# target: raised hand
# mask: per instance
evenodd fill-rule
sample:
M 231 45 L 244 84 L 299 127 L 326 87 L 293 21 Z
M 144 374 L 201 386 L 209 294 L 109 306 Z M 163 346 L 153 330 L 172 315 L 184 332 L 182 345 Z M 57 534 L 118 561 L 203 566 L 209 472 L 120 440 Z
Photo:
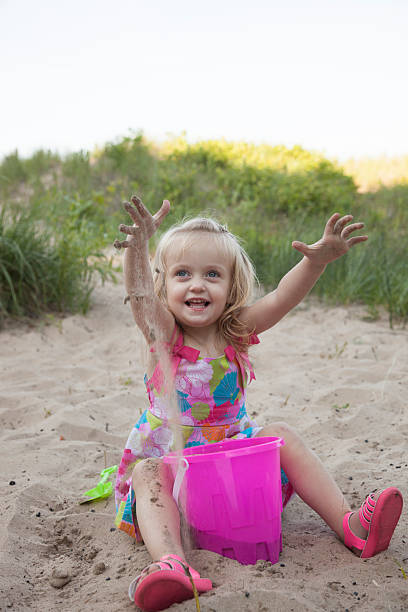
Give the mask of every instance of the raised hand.
M 292 242 L 292 246 L 310 260 L 314 265 L 323 266 L 335 260 L 343 255 L 353 246 L 368 239 L 366 235 L 349 237 L 351 233 L 364 227 L 364 223 L 353 223 L 349 224 L 353 218 L 352 214 L 341 217 L 339 213 L 336 213 L 331 216 L 326 225 L 322 238 L 314 244 L 310 245 L 297 241 Z
M 114 245 L 117 248 L 139 247 L 151 238 L 160 225 L 170 209 L 170 204 L 168 200 L 164 200 L 162 206 L 156 214 L 152 215 L 144 205 L 139 197 L 134 196 L 130 199 L 134 206 L 129 202 L 124 202 L 124 207 L 131 217 L 134 222 L 133 226 L 124 225 L 124 224 L 119 225 L 119 230 L 127 235 L 127 239 L 123 241 L 115 240 Z

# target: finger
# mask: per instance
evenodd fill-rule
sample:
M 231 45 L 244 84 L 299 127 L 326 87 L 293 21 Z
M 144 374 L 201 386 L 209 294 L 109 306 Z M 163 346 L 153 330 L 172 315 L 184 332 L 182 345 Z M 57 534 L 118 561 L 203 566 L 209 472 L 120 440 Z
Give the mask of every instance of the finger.
M 368 240 L 368 236 L 358 236 L 348 239 L 347 243 L 350 248 L 354 246 L 354 245 Z
M 170 202 L 167 200 L 163 200 L 162 206 L 159 210 L 153 217 L 155 221 L 155 223 L 156 229 L 160 225 L 165 217 L 166 217 L 170 210 Z
M 344 239 L 348 237 L 349 234 L 358 229 L 362 229 L 364 227 L 364 223 L 359 222 L 357 223 L 351 224 L 345 227 L 344 228 L 341 233 L 341 237 Z
M 122 202 L 125 209 L 131 217 L 134 222 L 136 222 L 139 220 L 140 216 L 137 211 L 135 207 L 128 201 Z
M 128 235 L 137 235 L 137 234 L 139 231 L 139 227 L 137 226 L 130 226 L 122 224 L 120 224 L 118 228 L 120 232 L 122 232 Z
M 135 206 L 131 206 L 133 205 L 129 202 L 127 201 L 123 203 L 125 210 L 128 212 L 132 219 L 136 224 L 136 225 L 140 225 L 144 222 L 138 208 Z
M 127 241 L 121 241 L 117 239 L 116 239 L 113 244 L 114 247 L 120 250 L 120 249 L 129 247 L 130 245 L 131 244 Z
M 137 196 L 132 196 L 131 200 L 132 202 L 135 206 L 140 215 L 143 217 L 150 214 L 140 198 Z
M 346 215 L 337 220 L 334 226 L 333 232 L 337 234 L 338 233 L 340 234 L 346 225 L 353 219 L 353 215 Z
M 334 213 L 329 219 L 326 224 L 325 229 L 325 234 L 326 232 L 330 233 L 333 233 L 335 225 L 340 216 L 340 214 L 338 213 Z
M 309 246 L 302 242 L 298 241 L 293 241 L 292 243 L 292 247 L 306 256 L 310 254 L 311 250 Z
M 134 204 L 136 208 L 137 214 L 139 215 L 137 224 L 151 235 L 154 230 L 153 225 L 154 222 L 151 214 L 145 206 L 142 201 L 138 196 L 132 196 L 131 200 Z

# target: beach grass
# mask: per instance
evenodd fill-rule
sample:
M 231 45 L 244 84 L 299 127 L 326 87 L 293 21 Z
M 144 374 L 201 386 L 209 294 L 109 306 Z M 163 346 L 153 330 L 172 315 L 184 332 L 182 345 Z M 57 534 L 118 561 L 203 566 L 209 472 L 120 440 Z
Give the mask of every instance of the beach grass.
M 43 310 L 86 311 L 89 306 L 95 274 L 102 278 L 114 274 L 107 252 L 118 234 L 117 225 L 128 220 L 121 203 L 135 193 L 140 196 L 151 211 L 157 211 L 164 197 L 172 202 L 172 213 L 163 224 L 162 230 L 187 216 L 209 213 L 226 223 L 242 240 L 256 266 L 259 279 L 265 290 L 275 287 L 280 279 L 301 257 L 291 246 L 292 239 L 312 243 L 321 237 L 327 219 L 333 212 L 352 213 L 355 219 L 365 221 L 369 240 L 329 266 L 312 292 L 328 304 L 362 303 L 366 305 L 370 316 L 375 317 L 382 306 L 388 311 L 390 323 L 408 318 L 408 276 L 405 271 L 408 252 L 406 233 L 408 218 L 408 178 L 404 175 L 406 163 L 395 164 L 400 170 L 399 182 L 386 185 L 379 183 L 374 190 L 362 192 L 358 187 L 355 164 L 352 177 L 339 164 L 300 147 L 287 148 L 220 141 L 208 141 L 190 145 L 181 137 L 160 145 L 148 142 L 141 134 L 134 134 L 93 152 L 79 151 L 62 157 L 50 151 L 38 151 L 28 159 L 23 159 L 15 152 L 4 158 L 0 166 L 1 236 L 1 315 L 33 314 Z
M 46 312 L 76 312 L 87 313 L 96 275 L 103 280 L 114 275 L 112 266 L 105 256 L 86 242 L 84 233 L 71 231 L 65 226 L 53 231 L 37 219 L 30 208 L 17 210 L 4 206 L 0 213 L 0 325 L 6 317 L 34 317 Z

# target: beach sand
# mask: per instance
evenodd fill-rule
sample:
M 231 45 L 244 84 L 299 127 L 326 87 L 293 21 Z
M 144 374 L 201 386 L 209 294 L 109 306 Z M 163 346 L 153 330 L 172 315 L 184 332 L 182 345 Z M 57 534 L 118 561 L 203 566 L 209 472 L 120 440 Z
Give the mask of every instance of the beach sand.
M 12 327 L 0 332 L 0 457 L 1 461 L 0 610 L 83 611 L 109 612 L 135 609 L 126 596 L 129 582 L 150 560 L 146 548 L 114 528 L 114 497 L 92 504 L 78 505 L 83 493 L 97 484 L 102 468 L 118 463 L 130 429 L 148 403 L 144 390 L 140 335 L 136 331 L 128 305 L 123 305 L 123 287 L 107 284 L 94 292 L 94 304 L 87 317 L 47 318 L 48 324 Z M 394 484 L 407 496 L 408 432 L 408 329 L 390 329 L 386 315 L 375 321 L 366 321 L 364 307 L 325 308 L 311 301 L 304 303 L 271 330 L 261 335 L 261 344 L 253 349 L 252 357 L 257 379 L 248 390 L 248 412 L 262 425 L 282 419 L 296 428 L 321 458 L 353 505 L 358 503 L 372 490 Z M 207 551 L 189 551 L 188 561 L 204 576 L 213 579 L 214 590 L 200 597 L 201 611 L 404 610 L 408 609 L 408 583 L 398 565 L 408 571 L 407 508 L 403 513 L 388 551 L 364 562 L 348 551 L 316 514 L 296 496 L 283 513 L 283 550 L 278 564 L 261 561 L 249 567 Z M 195 611 L 193 599 L 173 607 L 181 612 Z

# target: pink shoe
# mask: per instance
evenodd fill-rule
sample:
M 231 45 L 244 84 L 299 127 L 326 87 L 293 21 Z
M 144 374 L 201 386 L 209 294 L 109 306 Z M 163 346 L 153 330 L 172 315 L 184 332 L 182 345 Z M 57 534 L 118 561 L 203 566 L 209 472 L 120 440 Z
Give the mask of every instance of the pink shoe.
M 210 580 L 201 578 L 198 572 L 184 562 L 177 555 L 167 555 L 152 563 L 142 570 L 141 574 L 134 579 L 129 587 L 129 599 L 146 612 L 154 612 L 166 609 L 175 603 L 179 603 L 196 596 L 200 593 L 206 592 L 212 589 L 212 584 Z M 149 569 L 154 565 L 158 567 L 158 571 L 148 573 Z
M 349 518 L 353 512 L 346 513 L 343 520 L 344 540 L 345 546 L 349 548 L 354 547 L 362 551 L 361 558 L 369 558 L 388 548 L 391 539 L 396 526 L 400 517 L 403 505 L 403 500 L 401 492 L 396 487 L 390 487 L 380 492 L 376 501 L 373 492 L 368 496 L 361 506 L 359 512 L 360 523 L 368 532 L 366 541 L 352 533 L 349 523 Z

